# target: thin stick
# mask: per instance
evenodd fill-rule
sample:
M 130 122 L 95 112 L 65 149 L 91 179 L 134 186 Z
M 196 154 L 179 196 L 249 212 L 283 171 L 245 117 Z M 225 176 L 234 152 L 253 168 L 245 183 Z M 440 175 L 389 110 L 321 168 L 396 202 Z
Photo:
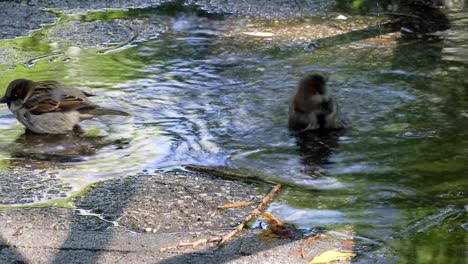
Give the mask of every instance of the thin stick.
M 243 229 L 247 222 L 248 222 L 254 217 L 258 216 L 263 208 L 273 197 L 281 188 L 281 184 L 277 184 L 262 200 L 252 212 L 244 218 L 244 219 L 234 230 L 229 233 L 222 236 L 221 235 L 222 239 L 218 244 L 219 245 L 224 243 Z
M 316 235 L 309 237 L 305 239 L 304 243 L 301 248 L 300 253 L 302 257 L 302 258 L 307 259 L 305 255 L 305 251 L 306 247 L 310 244 L 310 242 L 318 238 L 319 236 L 320 238 L 320 234 L 316 234 Z
M 268 203 L 281 188 L 281 184 L 277 184 L 262 200 L 252 212 L 247 216 L 244 219 L 234 230 L 224 235 L 215 237 L 205 238 L 192 242 L 183 242 L 176 244 L 172 246 L 165 247 L 160 249 L 160 253 L 168 250 L 175 249 L 182 247 L 195 247 L 201 244 L 213 243 L 217 242 L 219 246 L 227 241 L 243 229 L 247 222 L 248 222 L 253 218 L 259 215 L 264 206 Z
M 168 250 L 175 249 L 183 247 L 195 247 L 201 244 L 204 244 L 217 242 L 221 241 L 222 238 L 219 236 L 217 237 L 205 238 L 192 242 L 181 242 L 171 246 L 165 247 L 160 249 L 160 252 L 163 252 Z

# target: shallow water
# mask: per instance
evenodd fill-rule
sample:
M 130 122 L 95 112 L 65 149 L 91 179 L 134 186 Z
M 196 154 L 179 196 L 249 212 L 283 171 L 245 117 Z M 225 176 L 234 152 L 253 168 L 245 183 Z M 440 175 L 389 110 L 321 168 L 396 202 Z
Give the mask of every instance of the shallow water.
M 344 228 L 394 248 L 401 262 L 413 263 L 434 260 L 439 263 L 462 263 L 466 257 L 468 184 L 466 177 L 468 158 L 468 72 L 467 41 L 468 17 L 461 11 L 451 29 L 440 36 L 441 40 L 404 40 L 392 37 L 335 44 L 309 52 L 306 40 L 293 32 L 316 33 L 314 27 L 307 27 L 314 19 L 279 22 L 263 20 L 198 16 L 189 12 L 175 16 L 146 10 L 119 11 L 122 20 L 110 21 L 107 30 L 129 27 L 141 29 L 139 36 L 126 32 L 111 35 L 116 44 L 98 48 L 89 40 L 85 48 L 77 48 L 73 42 L 84 41 L 77 36 L 68 41 L 45 37 L 54 34 L 54 28 L 45 28 L 28 38 L 2 42 L 4 47 L 30 48 L 33 59 L 13 70 L 4 70 L 1 80 L 2 87 L 15 78 L 52 79 L 88 89 L 98 96 L 92 100 L 105 106 L 128 110 L 133 117 L 106 117 L 82 123 L 83 135 L 46 138 L 23 135 L 23 128 L 5 107 L 0 107 L 0 166 L 3 185 L 0 195 L 2 205 L 29 204 L 67 196 L 96 181 L 147 171 L 179 171 L 183 164 L 227 166 L 233 169 L 246 169 L 269 180 L 281 179 L 299 187 L 286 189 L 280 199 L 268 208 L 272 214 L 303 229 L 318 227 Z M 330 76 L 329 85 L 353 124 L 352 130 L 332 135 L 312 135 L 296 138 L 286 128 L 287 100 L 299 79 L 309 71 L 327 72 Z M 76 21 L 93 24 L 100 12 L 92 15 L 61 20 L 59 24 L 73 36 L 78 32 L 87 32 L 92 24 L 81 27 Z M 16 178 L 8 177 L 8 172 L 22 173 L 24 169 L 39 176 L 30 178 L 37 191 L 12 185 Z M 276 29 L 292 32 L 270 39 L 246 35 L 241 32 L 265 31 L 272 32 Z M 37 183 L 52 178 L 55 192 L 48 191 L 48 183 Z M 11 190 L 22 195 L 11 197 Z M 101 14 L 114 14 L 112 10 Z

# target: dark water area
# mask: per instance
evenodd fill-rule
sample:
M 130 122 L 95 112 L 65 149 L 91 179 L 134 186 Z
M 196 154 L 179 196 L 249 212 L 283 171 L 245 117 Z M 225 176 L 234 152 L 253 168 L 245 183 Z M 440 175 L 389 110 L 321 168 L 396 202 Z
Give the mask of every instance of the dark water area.
M 53 176 L 51 181 L 31 176 L 34 188 L 47 190 L 49 181 L 65 197 L 94 182 L 144 171 L 180 171 L 184 164 L 227 167 L 250 172 L 270 180 L 287 181 L 298 188 L 286 188 L 280 198 L 270 206 L 269 212 L 282 220 L 307 230 L 317 227 L 345 229 L 391 248 L 395 255 L 383 257 L 390 263 L 460 263 L 466 262 L 468 222 L 467 212 L 468 198 L 468 77 L 468 13 L 464 10 L 450 13 L 451 29 L 436 33 L 437 39 L 405 39 L 394 36 L 334 44 L 311 51 L 303 46 L 309 39 L 295 33 L 320 35 L 318 18 L 294 19 L 278 22 L 273 20 L 223 16 L 210 16 L 185 10 L 176 13 L 151 9 L 101 11 L 79 16 L 63 16 L 55 26 L 47 26 L 28 37 L 0 41 L 3 52 L 27 59 L 13 68 L 1 64 L 1 87 L 6 87 L 11 80 L 22 77 L 36 80 L 53 79 L 90 90 L 97 96 L 92 100 L 102 105 L 126 110 L 132 114 L 131 118 L 105 117 L 81 123 L 84 135 L 47 138 L 28 135 L 5 106 L 0 106 L 0 174 L 3 184 L 0 194 L 0 203 L 5 205 L 26 204 L 48 201 L 51 195 L 27 195 L 30 190 L 14 185 L 8 173 L 28 169 L 32 174 Z M 294 136 L 287 129 L 287 101 L 302 76 L 313 71 L 329 74 L 329 85 L 352 124 L 352 128 L 341 133 Z M 258 32 L 277 32 L 291 32 L 263 38 Z M 374 257 L 370 253 L 356 260 L 360 263 L 368 263 Z M 106 46 L 96 45 L 103 35 L 111 40 Z M 353 16 L 346 13 L 348 6 L 340 6 L 339 10 L 353 22 Z M 106 23 L 103 31 L 95 31 L 94 23 Z M 16 199 L 10 192 L 18 192 L 27 198 Z M 324 19 L 335 21 L 333 16 Z

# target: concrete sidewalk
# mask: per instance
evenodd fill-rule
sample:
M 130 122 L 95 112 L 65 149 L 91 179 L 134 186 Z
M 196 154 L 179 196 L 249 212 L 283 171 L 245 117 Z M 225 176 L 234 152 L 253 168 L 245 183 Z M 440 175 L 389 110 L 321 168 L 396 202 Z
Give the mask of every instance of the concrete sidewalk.
M 261 238 L 261 229 L 246 229 L 222 247 L 205 246 L 172 250 L 161 253 L 159 248 L 226 233 L 231 230 L 246 216 L 268 191 L 268 186 L 261 186 L 191 174 L 148 174 L 135 177 L 109 180 L 98 184 L 82 197 L 77 198 L 74 202 L 76 209 L 56 208 L 37 208 L 6 210 L 0 211 L 0 263 L 256 263 L 307 263 L 315 256 L 329 249 L 338 248 L 345 251 L 350 243 L 367 244 L 368 248 L 360 249 L 364 255 L 385 256 L 382 252 L 390 253 L 388 249 L 371 241 L 358 241 L 363 239 L 341 232 L 328 231 L 323 233 L 320 238 L 311 242 L 306 249 L 307 261 L 297 255 L 304 243 L 304 239 Z M 217 209 L 218 205 L 236 201 L 251 201 L 256 203 L 249 207 L 225 209 Z

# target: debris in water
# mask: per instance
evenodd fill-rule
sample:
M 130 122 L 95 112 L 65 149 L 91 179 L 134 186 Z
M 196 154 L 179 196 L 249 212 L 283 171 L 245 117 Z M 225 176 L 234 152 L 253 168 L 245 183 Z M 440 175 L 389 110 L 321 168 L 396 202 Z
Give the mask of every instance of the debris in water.
M 229 157 L 231 160 L 235 160 L 241 158 L 257 153 L 265 151 L 265 149 L 257 149 L 253 150 L 242 152 L 235 154 L 234 154 Z M 263 69 L 257 68 L 259 69 L 256 70 L 263 71 L 265 70 Z
M 266 219 L 269 227 L 269 229 L 265 231 L 262 235 L 267 236 L 271 233 L 278 236 L 285 238 L 294 238 L 294 233 L 295 229 L 292 225 L 284 223 L 272 215 L 271 215 L 267 213 L 262 213 L 261 216 Z
M 270 32 L 262 32 L 255 31 L 251 32 L 241 32 L 244 34 L 249 36 L 262 37 L 271 37 L 275 36 L 275 34 Z
M 468 231 L 468 222 L 466 223 L 461 224 L 461 227 L 466 231 Z
M 318 49 L 318 46 L 316 42 L 314 41 L 312 41 L 308 43 L 304 48 L 305 51 L 312 51 L 316 49 L 317 47 Z
M 463 210 L 451 205 L 441 209 L 437 212 L 422 219 L 402 230 L 396 234 L 393 238 L 403 238 L 408 237 L 417 233 L 422 233 L 427 231 L 436 226 L 441 224 L 443 222 L 448 218 L 462 212 Z
M 387 132 L 396 133 L 401 132 L 409 128 L 410 126 L 410 124 L 406 123 L 394 123 L 392 124 L 386 125 L 383 130 L 383 131 Z
M 347 17 L 343 15 L 339 14 L 341 15 L 339 15 L 334 19 L 341 20 L 347 20 Z
M 354 241 L 352 240 L 344 240 L 346 241 L 342 241 L 341 244 L 345 249 L 349 250 L 353 250 L 354 248 Z

